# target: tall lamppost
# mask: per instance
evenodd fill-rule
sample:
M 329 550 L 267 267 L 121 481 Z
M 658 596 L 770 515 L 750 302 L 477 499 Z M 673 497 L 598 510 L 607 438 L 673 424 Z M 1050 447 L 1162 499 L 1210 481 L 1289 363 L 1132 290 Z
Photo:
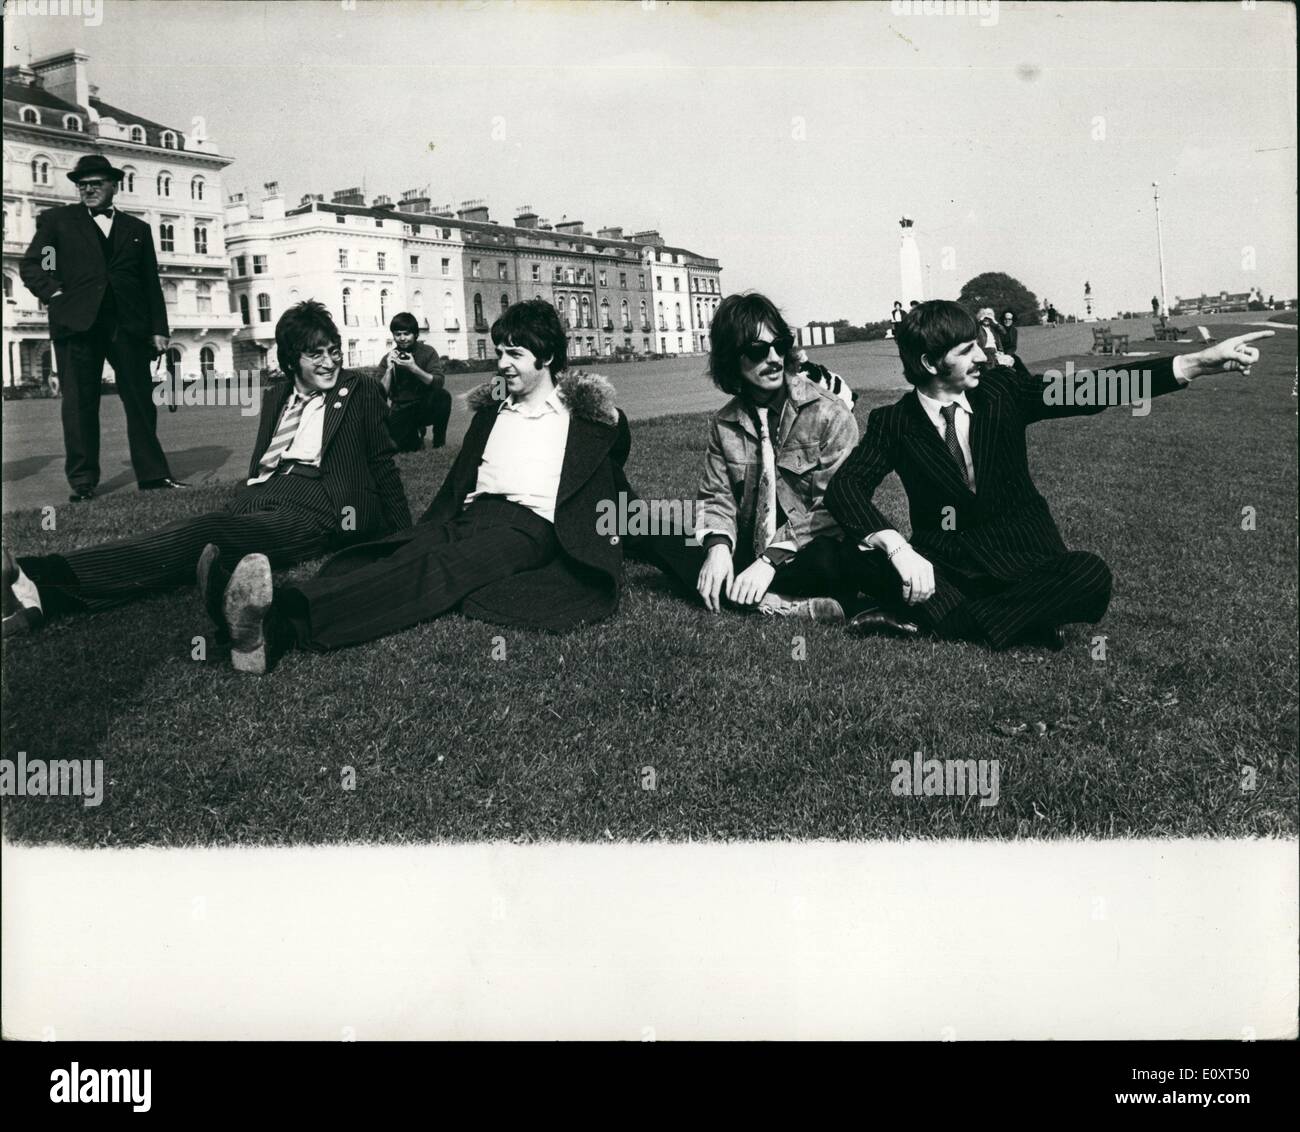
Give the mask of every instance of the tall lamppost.
M 1155 210 L 1160 278 L 1160 287 L 1162 314 L 1168 316 L 1169 310 L 1167 302 L 1166 284 L 1159 205 L 1158 181 L 1152 182 Z

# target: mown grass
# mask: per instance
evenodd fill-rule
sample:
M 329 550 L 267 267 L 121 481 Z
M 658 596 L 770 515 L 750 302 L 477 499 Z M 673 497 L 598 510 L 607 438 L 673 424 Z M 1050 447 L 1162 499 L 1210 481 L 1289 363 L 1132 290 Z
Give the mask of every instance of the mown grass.
M 998 655 L 964 644 L 852 640 L 831 628 L 734 615 L 715 617 L 674 597 L 655 570 L 632 563 L 624 604 L 616 619 L 566 636 L 528 635 L 452 616 L 344 653 L 291 656 L 264 680 L 236 676 L 219 657 L 192 660 L 193 638 L 209 631 L 192 590 L 57 624 L 5 647 L 3 756 L 104 759 L 108 787 L 97 809 L 73 799 L 5 798 L 4 827 L 11 840 L 85 845 L 400 842 L 446 839 L 659 839 L 1292 834 L 1296 833 L 1297 631 L 1296 422 L 1290 337 L 1275 343 L 1252 377 L 1203 379 L 1194 390 L 1155 402 L 1144 420 L 1122 412 L 1037 426 L 1030 436 L 1036 477 L 1071 545 L 1103 554 L 1117 578 L 1110 613 L 1096 630 L 1075 627 L 1063 655 L 1024 650 Z M 42 531 L 38 512 L 7 517 L 9 543 L 25 552 L 85 544 L 219 505 L 230 489 L 198 489 L 177 497 L 119 496 L 59 511 L 57 531 Z M 637 422 L 628 473 L 643 495 L 692 495 L 707 429 L 705 415 Z M 894 797 L 890 764 L 921 749 L 926 757 L 999 760 L 1000 804 L 982 809 L 976 799 Z M 442 478 L 451 452 L 402 456 L 402 470 L 417 514 Z M 902 493 L 892 479 L 885 488 L 886 507 L 903 521 Z M 864 414 L 893 394 L 867 394 L 857 410 Z M 1106 635 L 1105 660 L 1095 659 L 1094 633 Z M 1243 507 L 1255 508 L 1255 530 L 1243 530 Z M 345 766 L 355 770 L 355 789 L 343 789 Z

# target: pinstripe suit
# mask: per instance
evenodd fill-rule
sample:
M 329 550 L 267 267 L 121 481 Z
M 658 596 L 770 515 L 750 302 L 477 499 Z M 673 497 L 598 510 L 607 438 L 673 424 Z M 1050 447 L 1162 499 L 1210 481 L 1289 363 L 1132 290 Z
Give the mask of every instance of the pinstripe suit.
M 40 589 L 46 613 L 104 608 L 152 592 L 193 584 L 198 558 L 207 543 L 216 543 L 229 563 L 249 553 L 265 553 L 275 565 L 288 565 L 353 541 L 381 536 L 410 525 L 410 513 L 401 480 L 392 459 L 393 446 L 386 427 L 387 406 L 380 385 L 359 374 L 345 371 L 326 399 L 320 466 L 302 475 L 279 473 L 264 482 L 242 487 L 225 510 L 186 518 L 145 534 L 70 553 L 19 559 L 19 563 Z M 255 476 L 293 385 L 287 381 L 267 391 L 248 475 Z
M 1041 628 L 1100 619 L 1109 603 L 1111 575 L 1103 560 L 1092 554 L 1068 551 L 1048 507 L 1030 477 L 1024 429 L 1034 421 L 1101 412 L 1105 406 L 1045 404 L 1043 379 L 1030 374 L 1017 358 L 1015 368 L 988 368 L 967 396 L 973 412 L 970 437 L 975 476 L 973 492 L 913 392 L 871 413 L 862 440 L 831 481 L 825 504 L 853 540 L 896 525 L 871 502 L 879 483 L 892 471 L 898 475 L 908 496 L 912 546 L 935 566 L 935 593 L 928 601 L 908 608 L 929 629 L 945 636 L 974 637 L 1000 649 Z M 900 580 L 881 551 L 860 554 L 863 588 L 879 598 L 899 600 Z M 1150 374 L 1152 396 L 1182 388 L 1173 374 L 1173 358 L 1143 359 L 1140 368 Z

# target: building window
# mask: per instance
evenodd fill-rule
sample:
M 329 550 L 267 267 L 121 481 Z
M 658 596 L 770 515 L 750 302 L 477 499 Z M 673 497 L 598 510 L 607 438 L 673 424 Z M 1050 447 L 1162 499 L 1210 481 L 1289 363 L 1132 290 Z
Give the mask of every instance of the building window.
M 499 261 L 497 265 L 498 267 L 498 276 L 499 280 L 508 280 L 508 266 L 507 262 Z
M 411 255 L 409 258 L 409 269 L 410 273 L 415 274 L 419 272 L 419 267 L 420 261 L 418 255 Z
M 625 298 L 620 304 L 620 310 L 621 322 L 624 330 L 630 330 L 631 328 L 629 305 Z
M 663 302 L 662 301 L 657 304 L 656 311 L 657 315 L 658 327 L 661 331 L 667 329 L 667 325 L 665 315 Z
M 21 114 L 21 121 L 26 124 L 40 124 L 40 116 L 38 111 L 30 107 L 23 107 Z
M 161 197 L 170 197 L 171 193 L 171 189 L 172 179 L 170 173 L 159 173 L 156 182 L 157 194 Z
M 649 329 L 649 322 L 648 317 L 647 304 L 645 300 L 641 300 L 639 309 L 641 329 L 645 330 Z
M 174 225 L 171 223 L 161 223 L 159 227 L 160 250 L 166 252 L 174 252 L 175 248 Z
M 212 310 L 212 302 L 211 298 L 212 288 L 212 284 L 205 282 L 199 282 L 196 286 L 196 309 L 198 314 L 210 314 Z
M 251 323 L 248 296 L 242 293 L 239 297 L 239 306 L 242 324 L 248 327 Z
M 207 230 L 205 225 L 196 225 L 193 230 L 194 244 L 194 249 L 196 254 L 206 254 L 208 250 L 207 239 Z
M 37 185 L 50 185 L 50 166 L 48 160 L 41 158 L 32 159 L 31 166 L 33 183 Z
M 473 311 L 475 328 L 480 330 L 485 328 L 485 321 L 483 311 L 482 295 L 476 292 L 473 297 Z
M 680 292 L 680 281 L 681 283 L 680 277 L 674 277 L 673 281 L 674 283 L 674 290 Z
M 644 291 L 645 287 L 645 273 L 638 273 L 638 288 Z
M 200 369 L 201 375 L 205 383 L 215 372 L 215 352 L 211 346 L 204 346 L 200 352 Z
M 580 325 L 578 318 L 578 304 L 575 296 L 571 295 L 568 298 L 568 304 L 569 324 L 572 328 Z
M 607 299 L 602 299 L 600 306 L 600 318 L 602 329 L 608 330 L 612 329 L 612 325 L 610 321 L 610 307 Z
M 681 330 L 683 329 L 681 305 L 680 303 L 675 303 L 675 315 L 676 329 Z
M 378 271 L 382 271 L 386 270 L 386 253 L 382 252 L 376 252 L 376 268 Z
M 66 115 L 64 119 L 64 129 L 74 132 L 82 132 L 82 124 L 80 118 L 75 115 Z
M 349 255 L 347 249 L 340 248 L 338 251 L 338 267 L 341 269 L 348 269 L 349 265 Z
M 380 325 L 387 325 L 388 319 L 386 311 L 389 298 L 389 293 L 387 289 L 381 289 L 379 297 Z
M 267 257 L 263 255 L 254 254 L 253 259 L 253 275 L 263 274 L 267 272 Z M 243 262 L 243 257 L 240 257 L 241 267 Z
M 146 141 L 145 132 L 143 128 L 139 126 L 132 126 L 130 133 L 130 140 L 134 143 L 142 144 Z
M 655 286 L 656 290 L 663 290 L 662 276 L 655 276 Z
M 684 348 L 683 342 L 683 338 L 679 336 L 677 340 L 677 346 L 678 352 L 682 352 Z
M 193 200 L 204 200 L 204 180 L 200 176 L 195 176 L 191 182 L 191 194 Z
M 446 291 L 443 297 L 443 318 L 445 330 L 453 330 L 458 329 L 455 316 L 453 297 L 451 291 Z
M 443 277 L 449 277 L 451 274 L 451 262 L 449 258 L 441 258 L 441 273 Z
M 381 229 L 384 227 L 384 222 L 382 218 L 376 218 L 375 225 L 376 228 Z
M 443 228 L 441 231 L 441 236 L 443 240 L 451 240 L 451 229 L 447 228 Z
M 172 149 L 177 149 L 177 139 L 174 132 L 169 130 L 163 132 L 161 136 L 161 143 L 163 148 Z
M 232 258 L 232 274 L 237 278 L 246 276 L 246 257 L 241 255 Z
M 509 307 L 510 303 L 508 294 L 503 293 L 501 297 L 500 308 L 502 315 L 506 312 Z
M 169 281 L 163 283 L 162 288 L 165 305 L 169 307 L 176 307 L 178 303 L 178 286 L 174 283 Z
M 476 278 L 481 278 L 481 262 L 477 259 L 471 259 L 471 277 Z
M 128 166 L 123 168 L 124 176 L 121 184 L 123 193 L 134 193 L 135 189 L 135 170 Z
M 589 296 L 584 294 L 581 300 L 582 326 L 589 329 L 592 325 L 591 320 L 592 316 Z
M 352 317 L 350 312 L 352 292 L 350 288 L 345 287 L 342 291 L 342 314 L 345 325 L 352 325 Z
M 346 353 L 348 366 L 353 367 L 357 365 L 358 340 L 348 340 Z
M 346 224 L 346 216 L 340 213 L 335 216 L 337 224 Z
M 541 265 L 536 263 L 531 266 L 531 277 L 534 282 L 540 282 L 541 278 Z
M 604 270 L 600 270 L 598 278 L 599 286 L 603 287 L 607 286 L 607 272 Z
M 486 340 L 482 339 L 477 339 L 477 357 L 480 359 L 486 359 L 487 355 Z
M 260 323 L 268 323 L 272 321 L 271 297 L 265 292 L 257 294 L 258 317 Z
M 554 269 L 553 278 L 555 282 L 563 282 L 563 272 L 561 266 L 556 266 Z
M 619 288 L 625 290 L 627 287 L 627 272 L 619 272 Z

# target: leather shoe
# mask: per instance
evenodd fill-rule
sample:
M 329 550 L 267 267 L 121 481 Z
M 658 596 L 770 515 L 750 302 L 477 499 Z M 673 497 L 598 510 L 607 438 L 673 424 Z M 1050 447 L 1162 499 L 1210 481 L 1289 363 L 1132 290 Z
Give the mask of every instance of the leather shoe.
M 1064 650 L 1066 643 L 1064 629 L 1059 626 L 1036 626 L 1026 634 L 1019 643 L 1033 647 L 1044 648 L 1052 652 L 1060 652 Z
M 229 642 L 229 628 L 226 621 L 224 607 L 224 598 L 231 576 L 220 559 L 221 555 L 220 549 L 214 544 L 207 544 L 197 564 L 197 582 L 206 612 L 217 629 L 218 642 L 224 644 Z
M 271 606 L 273 595 L 272 574 L 268 558 L 262 554 L 250 554 L 241 559 L 236 566 L 225 589 L 221 609 L 230 635 L 232 665 L 236 670 L 261 675 L 268 671 L 269 659 L 265 627 L 266 616 Z
M 69 497 L 69 501 L 74 503 L 88 501 L 95 497 L 95 490 L 92 488 L 76 489 L 75 487 Z
M 39 602 L 39 592 L 31 581 L 19 569 L 8 549 L 4 547 L 0 567 L 0 583 L 3 587 L 3 638 L 31 633 L 40 627 L 44 620 L 44 614 Z
M 138 486 L 140 491 L 169 489 L 188 488 L 188 484 L 178 481 L 170 477 L 165 477 L 160 479 L 145 481 L 141 481 Z
M 878 607 L 861 610 L 847 622 L 846 632 L 855 636 L 881 635 L 908 638 L 913 638 L 919 635 L 920 630 L 917 624 L 903 620 Z

